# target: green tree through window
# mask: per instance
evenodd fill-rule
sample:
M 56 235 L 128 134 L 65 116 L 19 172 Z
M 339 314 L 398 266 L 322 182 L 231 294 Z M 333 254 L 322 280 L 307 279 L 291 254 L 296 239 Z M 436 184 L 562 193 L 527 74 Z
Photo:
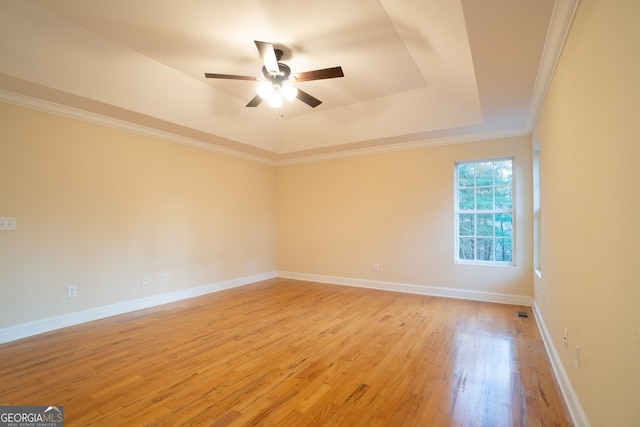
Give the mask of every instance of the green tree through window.
M 491 160 L 468 162 L 461 162 L 456 164 L 456 228 L 457 256 L 459 261 L 472 261 L 506 263 L 513 263 L 513 173 L 512 169 L 513 163 L 512 159 L 497 159 Z

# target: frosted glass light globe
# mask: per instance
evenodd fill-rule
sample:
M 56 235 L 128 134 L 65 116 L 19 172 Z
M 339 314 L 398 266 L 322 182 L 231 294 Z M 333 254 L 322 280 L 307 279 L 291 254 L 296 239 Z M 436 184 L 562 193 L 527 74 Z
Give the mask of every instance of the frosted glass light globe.
M 298 92 L 297 88 L 294 87 L 290 85 L 287 84 L 283 86 L 281 91 L 283 96 L 288 100 L 290 101 L 296 98 Z
M 273 85 L 268 81 L 264 81 L 259 84 L 257 88 L 258 95 L 263 99 L 266 99 L 270 98 L 274 90 Z

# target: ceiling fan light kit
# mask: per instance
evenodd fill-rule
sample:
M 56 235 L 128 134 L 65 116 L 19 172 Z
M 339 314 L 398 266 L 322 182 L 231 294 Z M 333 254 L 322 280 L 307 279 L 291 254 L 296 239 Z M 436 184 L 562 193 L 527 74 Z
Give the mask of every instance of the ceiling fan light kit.
M 287 83 L 274 83 L 270 81 L 263 81 L 258 84 L 257 91 L 258 94 L 262 100 L 269 100 L 269 106 L 276 108 L 282 107 L 282 98 L 288 101 L 291 101 L 297 97 L 298 89 Z
M 292 76 L 290 67 L 280 61 L 284 52 L 279 49 L 274 49 L 271 43 L 255 41 L 256 46 L 260 54 L 263 64 L 262 71 L 265 80 L 256 77 L 237 75 L 205 73 L 205 78 L 213 78 L 239 80 L 260 81 L 257 87 L 257 95 L 245 107 L 257 107 L 264 100 L 268 100 L 268 105 L 273 108 L 282 108 L 283 99 L 290 101 L 296 98 L 313 108 L 317 107 L 322 101 L 303 91 L 291 85 L 290 83 L 344 77 L 341 66 L 299 73 Z
M 268 106 L 275 108 L 279 108 L 283 105 L 281 94 L 279 88 L 275 87 L 274 88 L 273 92 L 269 98 Z
M 289 101 L 291 101 L 297 97 L 298 90 L 295 87 L 288 84 L 284 84 L 281 88 L 281 93 L 284 98 Z
M 268 81 L 264 81 L 260 83 L 259 83 L 257 87 L 257 92 L 260 97 L 264 100 L 269 99 L 273 93 L 274 91 L 274 86 Z

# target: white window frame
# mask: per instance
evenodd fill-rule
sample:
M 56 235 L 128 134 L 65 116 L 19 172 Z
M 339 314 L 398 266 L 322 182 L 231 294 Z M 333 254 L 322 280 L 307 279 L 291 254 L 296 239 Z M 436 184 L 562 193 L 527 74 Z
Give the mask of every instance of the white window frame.
M 456 161 L 454 165 L 454 248 L 454 259 L 456 264 L 467 264 L 489 266 L 516 266 L 516 171 L 516 160 L 514 156 L 509 157 L 501 157 Z M 464 164 L 505 161 L 506 160 L 511 160 L 512 172 L 511 187 L 512 205 L 511 209 L 498 209 L 486 210 L 459 210 L 459 204 L 458 169 L 459 165 Z M 511 235 L 512 245 L 512 261 L 498 261 L 472 260 L 460 259 L 460 250 L 459 221 L 460 215 L 465 213 L 484 214 L 511 213 L 512 217 L 512 231 Z M 491 186 L 495 188 L 495 181 Z
M 541 256 L 541 218 L 542 214 L 541 205 L 541 161 L 540 140 L 534 145 L 532 163 L 533 175 L 533 246 L 533 253 L 534 269 L 539 278 L 542 273 Z

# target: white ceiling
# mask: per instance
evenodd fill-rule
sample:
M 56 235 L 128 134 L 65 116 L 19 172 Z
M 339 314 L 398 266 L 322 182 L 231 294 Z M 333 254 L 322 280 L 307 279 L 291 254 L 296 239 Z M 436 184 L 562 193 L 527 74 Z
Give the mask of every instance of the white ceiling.
M 530 133 L 568 28 L 567 15 L 578 0 L 323 0 L 180 0 L 16 0 L 0 2 L 0 100 L 37 106 L 98 121 L 105 120 L 136 130 L 203 147 L 279 162 L 373 150 L 397 149 L 409 145 L 468 141 Z M 269 41 L 285 52 L 283 60 L 295 73 L 341 65 L 345 78 L 296 83 L 300 88 L 324 102 L 314 109 L 297 100 L 285 104 L 282 117 L 264 103 L 255 109 L 244 107 L 255 94 L 256 81 L 204 79 L 204 72 L 261 76 L 261 61 L 253 40 Z

